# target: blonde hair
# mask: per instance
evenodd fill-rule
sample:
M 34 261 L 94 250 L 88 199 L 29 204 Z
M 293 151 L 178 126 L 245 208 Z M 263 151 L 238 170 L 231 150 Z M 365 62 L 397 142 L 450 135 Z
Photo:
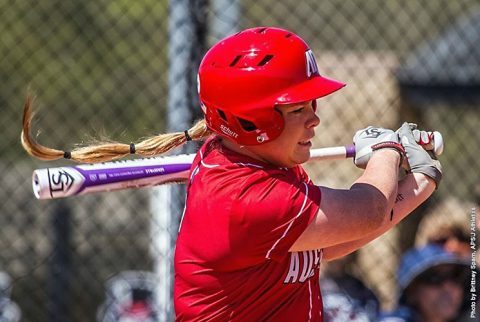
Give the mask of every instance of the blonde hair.
M 97 144 L 75 148 L 71 151 L 63 151 L 43 146 L 35 141 L 31 134 L 31 125 L 33 116 L 32 107 L 34 98 L 28 93 L 24 106 L 23 115 L 23 127 L 21 135 L 21 142 L 24 149 L 31 155 L 39 159 L 48 161 L 66 158 L 81 163 L 93 163 L 109 161 L 119 159 L 134 154 L 146 157 L 162 154 L 182 145 L 189 140 L 199 140 L 207 137 L 213 134 L 207 127 L 203 119 L 199 121 L 187 131 L 156 135 L 145 139 L 137 143 L 128 144 L 115 142 L 100 142 Z

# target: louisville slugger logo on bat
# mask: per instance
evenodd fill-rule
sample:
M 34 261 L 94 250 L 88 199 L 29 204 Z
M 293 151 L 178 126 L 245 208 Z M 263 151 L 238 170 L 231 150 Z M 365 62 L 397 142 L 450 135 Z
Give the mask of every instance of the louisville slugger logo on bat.
M 52 199 L 84 194 L 150 186 L 171 183 L 184 183 L 188 180 L 189 172 L 195 154 L 166 157 L 158 157 L 130 160 L 125 160 L 95 164 L 66 167 L 38 169 L 33 172 L 33 189 L 35 196 L 39 199 Z M 310 160 L 326 160 L 350 158 L 355 156 L 355 146 L 349 145 L 316 149 L 312 149 Z M 430 144 L 426 149 L 432 149 L 437 156 L 443 152 L 443 138 L 439 132 L 433 132 L 434 145 Z
M 69 171 L 62 168 L 53 168 L 52 170 L 46 168 L 49 181 L 49 187 L 51 194 L 58 191 L 64 192 L 68 192 L 75 182 L 75 178 Z

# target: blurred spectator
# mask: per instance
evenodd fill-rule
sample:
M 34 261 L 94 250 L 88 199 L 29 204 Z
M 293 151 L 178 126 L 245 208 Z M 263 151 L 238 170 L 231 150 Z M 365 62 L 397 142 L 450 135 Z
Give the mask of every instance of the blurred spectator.
M 450 225 L 445 225 L 440 227 L 437 234 L 435 235 L 428 236 L 428 242 L 442 246 L 445 250 L 453 253 L 463 258 L 471 264 L 471 261 L 475 260 L 477 267 L 476 271 L 478 271 L 478 267 L 480 267 L 480 252 L 476 251 L 476 257 L 472 251 L 471 244 L 471 235 L 459 224 L 454 224 Z M 471 307 L 469 302 L 465 301 L 462 309 L 464 312 L 462 315 L 463 318 L 459 318 L 458 321 L 471 321 L 470 316 Z M 470 290 L 470 284 L 468 280 L 465 286 L 465 294 L 469 294 Z M 470 272 L 468 278 L 472 277 Z M 476 240 L 472 240 L 473 244 Z M 478 222 L 478 216 L 477 218 L 477 224 Z M 475 256 L 474 260 L 472 256 Z
M 455 253 L 450 252 L 440 245 L 431 243 L 425 246 L 408 250 L 402 258 L 398 272 L 398 285 L 399 289 L 398 306 L 395 311 L 383 316 L 379 321 L 386 322 L 449 322 L 458 321 L 466 304 L 467 295 L 466 291 L 470 276 L 469 260 Z
M 447 251 L 454 253 L 463 258 L 470 259 L 472 251 L 470 247 L 470 236 L 461 225 L 457 224 L 453 224 L 451 225 L 446 225 L 440 226 L 436 232 L 427 237 L 427 243 L 437 244 L 443 247 Z
M 377 320 L 380 306 L 377 296 L 359 279 L 346 271 L 346 261 L 352 260 L 355 253 L 340 259 L 330 262 L 328 262 L 324 271 L 323 270 L 320 284 L 324 310 L 324 322 L 343 322 L 347 321 L 354 322 L 372 322 Z
M 125 271 L 113 277 L 107 281 L 106 286 L 107 297 L 105 302 L 98 311 L 97 318 L 98 322 L 155 322 L 159 321 L 158 315 L 158 311 L 156 307 L 156 301 L 155 290 L 157 283 L 154 273 L 141 271 Z
M 21 315 L 20 310 L 17 304 L 10 299 L 11 285 L 11 280 L 9 275 L 3 271 L 0 271 L 0 322 L 16 322 L 20 321 Z

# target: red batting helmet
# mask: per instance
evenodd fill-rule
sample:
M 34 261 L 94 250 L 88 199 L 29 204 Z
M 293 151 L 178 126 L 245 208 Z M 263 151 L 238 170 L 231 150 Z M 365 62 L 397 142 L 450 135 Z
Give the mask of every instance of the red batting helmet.
M 293 33 L 283 29 L 268 27 L 259 27 L 245 30 L 221 40 L 208 51 L 200 64 L 198 76 L 198 91 L 207 126 L 218 134 L 225 136 L 242 145 L 254 145 L 273 140 L 281 134 L 284 124 L 282 114 L 274 108 L 280 104 L 297 103 L 316 99 L 329 94 L 346 85 L 320 76 L 313 53 L 302 39 Z

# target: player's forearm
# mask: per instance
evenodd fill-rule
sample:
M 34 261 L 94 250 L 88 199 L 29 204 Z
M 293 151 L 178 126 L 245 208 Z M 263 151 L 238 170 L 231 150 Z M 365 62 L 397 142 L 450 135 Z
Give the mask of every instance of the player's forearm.
M 383 215 L 393 207 L 397 193 L 398 185 L 397 179 L 399 170 L 398 165 L 400 161 L 400 155 L 396 151 L 388 149 L 383 149 L 375 152 L 361 177 L 357 179 L 351 189 L 364 189 L 365 185 L 373 186 L 378 194 L 371 203 L 371 212 L 377 212 L 380 217 L 380 221 L 383 221 Z
M 389 229 L 397 224 L 414 210 L 427 199 L 428 199 L 435 190 L 436 185 L 434 181 L 426 175 L 419 173 L 414 173 L 406 176 L 403 180 L 399 182 L 398 192 L 395 200 L 395 204 L 389 215 L 385 217 L 385 221 L 383 225 L 386 229 L 382 229 L 385 231 Z
M 315 218 L 291 247 L 290 251 L 297 251 L 326 248 L 343 243 L 348 243 L 363 238 L 381 227 L 385 220 L 385 215 L 389 213 L 394 203 L 398 185 L 398 166 L 401 156 L 395 151 L 386 149 L 375 152 L 370 160 L 364 173 L 348 190 L 321 188 L 322 194 L 322 200 L 317 214 Z
M 396 225 L 427 199 L 431 195 L 435 189 L 435 183 L 429 178 L 422 174 L 417 173 L 408 175 L 405 179 L 400 182 L 398 186 L 398 192 L 393 210 L 385 214 L 385 219 L 381 226 L 376 230 L 366 235 L 360 239 L 345 243 L 329 247 L 324 250 L 324 259 L 331 260 L 342 257 L 362 247 L 371 241 L 382 235 Z

